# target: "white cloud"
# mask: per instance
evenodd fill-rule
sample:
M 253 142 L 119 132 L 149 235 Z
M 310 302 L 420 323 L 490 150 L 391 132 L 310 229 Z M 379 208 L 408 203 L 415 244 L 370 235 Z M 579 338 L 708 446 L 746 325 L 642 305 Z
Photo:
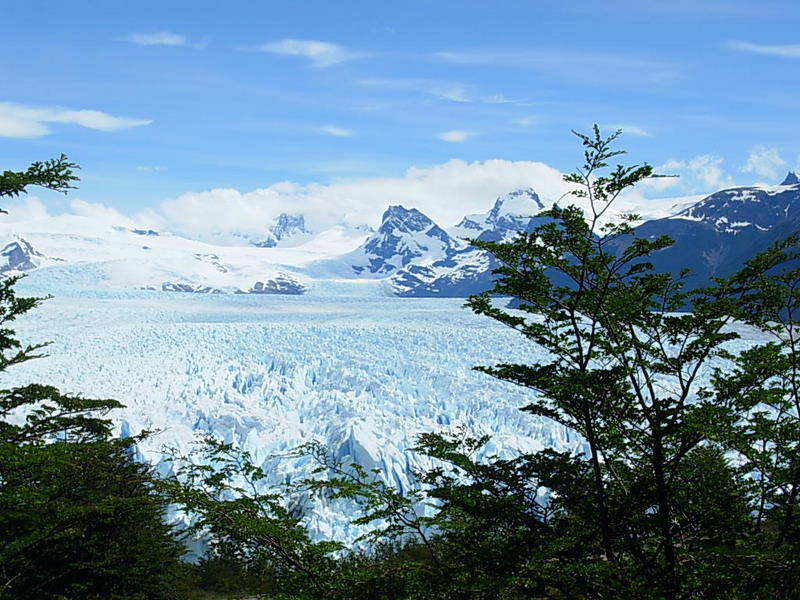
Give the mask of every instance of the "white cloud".
M 603 125 L 602 128 L 616 131 L 617 130 L 621 130 L 623 134 L 627 134 L 636 136 L 651 137 L 652 135 L 650 132 L 638 126 L 634 125 L 626 125 L 614 124 L 612 125 Z
M 771 45 L 757 44 L 739 41 L 732 41 L 727 45 L 733 49 L 746 52 L 764 55 L 776 56 L 786 58 L 800 58 L 800 44 L 776 45 Z
M 24 196 L 9 200 L 0 205 L 0 208 L 6 210 L 8 214 L 2 216 L 2 222 L 11 222 L 35 220 L 47 218 L 50 215 L 46 206 L 41 200 L 34 196 Z
M 779 151 L 774 148 L 770 148 L 760 145 L 756 145 L 751 151 L 745 164 L 741 167 L 741 171 L 747 173 L 753 173 L 770 180 L 775 180 L 779 175 L 779 170 L 787 164 L 785 160 L 780 155 Z
M 135 170 L 142 172 L 158 172 L 166 170 L 166 166 L 160 165 L 136 165 Z
M 645 81 L 657 84 L 672 83 L 681 77 L 681 70 L 678 65 L 619 53 L 585 52 L 571 50 L 544 48 L 529 50 L 490 50 L 480 49 L 439 52 L 432 55 L 434 60 L 455 64 L 488 66 L 509 68 L 528 69 L 549 73 L 563 79 L 618 85 L 623 79 L 629 83 L 639 83 Z
M 111 207 L 74 199 L 70 205 L 72 213 L 95 221 L 104 226 L 149 227 L 215 243 L 243 244 L 241 235 L 261 236 L 280 213 L 303 214 L 312 230 L 320 232 L 340 223 L 377 226 L 388 205 L 396 204 L 418 209 L 444 228 L 453 225 L 466 215 L 489 211 L 496 197 L 520 188 L 534 188 L 547 207 L 555 202 L 581 204 L 580 200 L 564 195 L 570 188 L 563 180 L 560 171 L 540 162 L 495 159 L 471 162 L 454 159 L 441 164 L 425 167 L 411 167 L 401 176 L 334 180 L 328 184 L 313 183 L 277 182 L 267 187 L 245 192 L 229 188 L 184 193 L 128 218 Z M 729 180 L 720 167 L 721 159 L 711 156 L 700 156 L 687 161 L 672 161 L 658 169 L 661 173 L 671 166 L 671 172 L 681 171 L 681 184 L 703 188 L 703 192 L 715 191 Z M 653 197 L 664 195 L 659 183 L 645 182 L 620 198 L 613 213 L 634 212 L 653 217 L 669 214 L 676 202 L 696 201 L 699 197 L 678 199 Z M 48 215 L 40 201 L 27 198 L 13 207 L 20 220 Z
M 511 123 L 522 127 L 530 127 L 537 123 L 537 119 L 533 117 L 523 117 L 517 118 L 512 120 Z
M 300 56 L 309 59 L 315 67 L 327 67 L 359 57 L 363 55 L 350 51 L 336 44 L 316 40 L 285 39 L 261 45 L 255 49 L 259 51 L 292 56 Z
M 427 95 L 442 100 L 461 103 L 508 104 L 520 104 L 519 101 L 507 98 L 502 94 L 480 95 L 475 91 L 474 87 L 459 83 L 438 80 L 424 79 L 364 79 L 359 81 L 357 85 L 392 91 L 407 91 Z
M 208 44 L 205 40 L 198 42 L 192 43 L 183 35 L 166 31 L 147 33 L 131 32 L 118 39 L 131 43 L 144 46 L 169 46 L 184 47 L 203 48 Z
M 734 185 L 734 180 L 722 169 L 723 158 L 707 154 L 696 156 L 688 160 L 671 160 L 654 168 L 655 172 L 659 174 L 678 176 L 659 179 L 653 179 L 642 183 L 643 187 L 658 191 L 668 189 L 674 189 L 684 194 L 693 194 L 710 193 Z
M 353 136 L 355 132 L 351 130 L 331 125 L 327 125 L 321 128 L 322 131 L 330 135 L 341 137 L 348 137 Z
M 70 202 L 70 208 L 73 214 L 91 219 L 94 221 L 108 225 L 116 226 L 135 227 L 136 225 L 135 221 L 121 213 L 112 207 L 107 206 L 101 203 L 92 203 L 79 199 L 72 199 Z
M 51 123 L 76 124 L 87 128 L 104 131 L 113 131 L 150 124 L 153 121 L 113 116 L 103 112 L 94 110 L 71 110 L 58 107 L 33 107 L 10 103 L 0 103 L 0 137 L 25 138 L 31 138 L 42 137 L 50 132 L 46 124 Z
M 534 187 L 546 204 L 558 200 L 567 188 L 557 170 L 543 163 L 494 159 L 481 162 L 450 161 L 430 167 L 408 169 L 403 176 L 339 180 L 329 184 L 278 182 L 268 187 L 247 192 L 231 189 L 218 189 L 189 193 L 165 201 L 155 210 L 135 216 L 140 225 L 162 229 L 201 239 L 220 241 L 232 232 L 260 236 L 276 216 L 283 212 L 304 214 L 311 228 L 319 232 L 341 222 L 376 226 L 388 204 L 401 204 L 409 208 L 418 208 L 442 226 L 452 226 L 466 214 L 488 211 L 497 196 L 519 188 Z M 228 236 L 230 242 L 237 242 L 236 238 Z
M 461 130 L 451 130 L 437 134 L 438 139 L 449 142 L 454 143 L 458 143 L 466 141 L 470 138 L 477 134 L 473 132 Z

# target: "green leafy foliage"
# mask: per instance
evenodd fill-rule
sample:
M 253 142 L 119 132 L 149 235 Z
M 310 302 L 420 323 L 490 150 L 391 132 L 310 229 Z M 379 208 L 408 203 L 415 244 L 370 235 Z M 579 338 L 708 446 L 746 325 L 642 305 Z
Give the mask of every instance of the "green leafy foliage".
M 30 186 L 37 186 L 64 193 L 76 188 L 71 184 L 80 180 L 74 172 L 81 167 L 69 161 L 66 155 L 61 154 L 59 158 L 31 164 L 25 171 L 14 171 L 6 170 L 0 174 L 0 197 L 16 197 L 27 192 L 26 188 Z
M 544 350 L 547 358 L 531 364 L 502 363 L 476 369 L 531 390 L 531 402 L 521 410 L 553 420 L 579 434 L 583 445 L 573 454 L 548 450 L 506 458 L 482 455 L 487 439 L 461 431 L 421 435 L 414 450 L 435 465 L 416 474 L 410 490 L 399 491 L 382 480 L 379 472 L 336 460 L 321 444 L 307 443 L 295 453 L 314 459 L 319 468 L 300 488 L 266 495 L 258 489 L 266 474 L 235 448 L 211 441 L 199 463 L 190 465 L 175 484 L 175 499 L 195 515 L 220 556 L 232 556 L 248 566 L 266 563 L 280 593 L 292 598 L 437 599 L 595 599 L 796 598 L 800 557 L 800 338 L 795 321 L 800 302 L 800 234 L 793 236 L 749 261 L 739 273 L 704 290 L 685 290 L 686 272 L 675 275 L 656 272 L 649 257 L 672 244 L 672 240 L 635 238 L 631 215 L 609 219 L 609 207 L 631 186 L 654 175 L 650 165 L 609 165 L 624 153 L 612 147 L 620 132 L 604 138 L 596 126 L 591 135 L 576 134 L 584 149 L 584 164 L 565 179 L 587 209 L 557 205 L 538 215 L 545 218 L 537 228 L 504 242 L 472 241 L 500 261 L 493 290 L 469 299 L 471 309 L 511 328 Z M 360 511 L 353 524 L 373 527 L 361 549 L 309 541 L 300 514 L 288 510 L 299 494 L 310 494 L 335 506 L 337 501 Z M 745 326 L 773 339 L 743 347 L 736 339 Z
M 62 394 L 52 386 L 31 384 L 17 388 L 0 390 L 0 599 L 34 600 L 77 598 L 91 600 L 144 600 L 177 598 L 177 581 L 183 549 L 165 520 L 167 501 L 156 489 L 150 468 L 134 460 L 133 447 L 142 438 L 114 439 L 108 413 L 122 405 L 113 400 L 96 400 Z M 0 281 L 0 376 L 11 366 L 40 357 L 44 345 L 22 345 L 10 324 L 43 301 L 39 298 L 18 298 L 14 291 L 15 277 Z M 77 166 L 62 158 L 33 165 L 24 173 L 7 172 L 0 175 L 0 196 L 15 196 L 24 192 L 27 185 L 38 185 L 65 192 L 76 179 L 71 170 Z

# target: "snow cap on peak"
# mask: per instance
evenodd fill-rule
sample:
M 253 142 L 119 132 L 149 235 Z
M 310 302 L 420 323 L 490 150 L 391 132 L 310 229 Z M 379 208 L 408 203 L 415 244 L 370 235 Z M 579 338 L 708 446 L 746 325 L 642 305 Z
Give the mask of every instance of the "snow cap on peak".
M 795 185 L 800 184 L 800 179 L 795 172 L 789 171 L 785 179 L 781 184 L 782 186 Z
M 382 218 L 381 229 L 385 229 L 387 226 L 392 227 L 400 227 L 404 229 L 420 231 L 434 224 L 427 216 L 415 208 L 408 209 L 400 205 L 390 205 L 384 213 Z
M 393 217 L 404 217 L 419 211 L 416 209 L 408 209 L 401 205 L 389 205 L 382 217 L 382 220 L 386 220 Z
M 495 204 L 491 212 L 496 216 L 503 215 L 510 215 L 528 217 L 533 216 L 545 207 L 541 201 L 537 193 L 531 188 L 525 189 L 518 189 L 496 199 Z

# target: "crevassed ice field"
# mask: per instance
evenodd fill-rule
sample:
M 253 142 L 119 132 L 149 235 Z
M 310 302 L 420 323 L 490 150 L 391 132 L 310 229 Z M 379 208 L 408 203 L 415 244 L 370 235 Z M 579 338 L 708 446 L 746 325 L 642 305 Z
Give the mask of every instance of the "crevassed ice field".
M 341 458 L 380 470 L 386 481 L 406 490 L 413 466 L 424 466 L 410 448 L 419 432 L 452 431 L 463 425 L 472 433 L 493 436 L 484 452 L 501 456 L 546 447 L 577 448 L 580 442 L 570 431 L 517 410 L 531 399 L 526 391 L 473 370 L 473 365 L 536 359 L 535 350 L 518 334 L 467 310 L 460 299 L 406 299 L 382 297 L 376 283 L 318 285 L 310 296 L 250 295 L 203 295 L 148 291 L 120 292 L 59 288 L 45 270 L 31 273 L 17 285 L 21 295 L 55 295 L 15 324 L 17 332 L 25 342 L 51 341 L 47 357 L 11 369 L 5 374 L 7 386 L 37 381 L 55 385 L 63 391 L 121 400 L 127 407 L 113 417 L 123 435 L 147 429 L 159 431 L 139 448 L 144 458 L 168 470 L 161 451 L 166 445 L 186 452 L 198 435 L 210 433 L 246 448 L 271 474 L 270 486 L 300 479 L 310 468 L 309 460 L 280 457 L 303 442 L 319 439 Z M 319 505 L 308 519 L 311 530 L 316 537 L 350 538 L 358 533 L 338 508 Z
M 3 374 L 8 387 L 31 382 L 51 383 L 66 392 L 121 400 L 127 407 L 112 416 L 121 435 L 151 430 L 158 432 L 139 446 L 140 455 L 166 474 L 170 468 L 163 451 L 168 447 L 186 453 L 200 436 L 209 434 L 247 449 L 270 475 L 265 488 L 277 488 L 305 477 L 314 466 L 308 458 L 290 458 L 285 455 L 304 442 L 319 440 L 339 459 L 378 469 L 384 479 L 401 490 L 408 489 L 414 468 L 427 466 L 424 459 L 410 450 L 418 434 L 430 431 L 459 431 L 492 436 L 482 454 L 504 457 L 545 447 L 581 452 L 583 442 L 570 430 L 518 410 L 530 401 L 532 392 L 473 370 L 473 366 L 509 362 L 533 362 L 546 357 L 521 335 L 463 307 L 463 299 L 410 299 L 384 296 L 380 281 L 318 281 L 307 296 L 169 293 L 158 291 L 119 291 L 88 287 L 80 283 L 98 278 L 92 263 L 33 271 L 16 286 L 19 295 L 54 296 L 14 324 L 24 343 L 51 342 L 47 357 L 14 367 Z M 350 540 L 365 531 L 349 524 L 356 506 L 306 503 L 307 525 L 315 538 Z M 751 344 L 752 332 L 743 331 L 745 338 L 734 345 Z

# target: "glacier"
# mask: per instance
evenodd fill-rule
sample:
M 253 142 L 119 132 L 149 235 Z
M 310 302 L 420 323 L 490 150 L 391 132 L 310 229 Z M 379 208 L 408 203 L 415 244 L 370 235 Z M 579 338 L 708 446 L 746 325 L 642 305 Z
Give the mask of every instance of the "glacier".
M 188 452 L 198 435 L 211 435 L 244 448 L 271 474 L 266 486 L 280 486 L 304 478 L 313 466 L 305 459 L 280 457 L 304 442 L 319 440 L 337 457 L 379 470 L 382 479 L 402 490 L 411 486 L 412 469 L 429 466 L 424 459 L 409 450 L 418 434 L 430 431 L 456 431 L 461 425 L 472 434 L 493 436 L 483 453 L 501 456 L 548 447 L 579 450 L 582 442 L 569 430 L 517 410 L 529 401 L 526 391 L 473 370 L 472 366 L 505 360 L 530 361 L 541 355 L 518 334 L 462 307 L 462 299 L 405 299 L 382 296 L 379 282 L 332 282 L 330 286 L 318 286 L 311 296 L 206 295 L 137 290 L 115 291 L 64 286 L 58 269 L 33 271 L 17 285 L 19 295 L 56 294 L 16 323 L 17 333 L 24 342 L 51 341 L 46 357 L 20 365 L 2 374 L 5 387 L 34 382 L 49 383 L 66 392 L 120 400 L 126 407 L 112 415 L 118 431 L 129 436 L 148 429 L 158 432 L 139 446 L 140 456 L 167 474 L 166 447 Z M 335 507 L 320 505 L 308 517 L 309 532 L 316 538 L 352 539 L 364 531 L 349 525 L 348 516 Z M 93 273 L 73 274 L 77 281 L 89 279 Z
M 462 237 L 503 240 L 538 223 L 532 216 L 546 204 L 529 188 L 498 197 L 489 212 L 469 215 L 447 232 L 417 210 L 391 206 L 377 230 L 339 225 L 311 236 L 298 216 L 287 216 L 269 231 L 276 244 L 214 245 L 155 230 L 114 226 L 72 214 L 27 222 L 0 222 L 0 276 L 27 273 L 17 286 L 19 295 L 53 296 L 13 325 L 24 343 L 50 342 L 48 357 L 19 365 L 2 374 L 6 388 L 32 382 L 51 384 L 65 392 L 120 400 L 126 407 L 112 415 L 120 436 L 155 431 L 136 451 L 163 474 L 170 473 L 167 448 L 185 455 L 199 437 L 209 435 L 246 449 L 269 474 L 264 488 L 275 489 L 303 480 L 314 467 L 307 458 L 286 456 L 299 445 L 316 440 L 344 462 L 356 461 L 402 491 L 413 485 L 413 471 L 432 466 L 411 450 L 419 434 L 432 431 L 491 436 L 482 455 L 504 458 L 545 448 L 581 452 L 584 442 L 571 431 L 547 419 L 520 412 L 533 392 L 473 370 L 473 366 L 509 362 L 532 363 L 547 357 L 521 335 L 463 307 L 463 295 L 488 287 L 493 263 L 486 253 L 469 247 Z M 316 501 L 305 515 L 313 538 L 350 541 L 365 531 L 349 524 L 356 506 Z M 746 330 L 733 349 L 754 339 Z

